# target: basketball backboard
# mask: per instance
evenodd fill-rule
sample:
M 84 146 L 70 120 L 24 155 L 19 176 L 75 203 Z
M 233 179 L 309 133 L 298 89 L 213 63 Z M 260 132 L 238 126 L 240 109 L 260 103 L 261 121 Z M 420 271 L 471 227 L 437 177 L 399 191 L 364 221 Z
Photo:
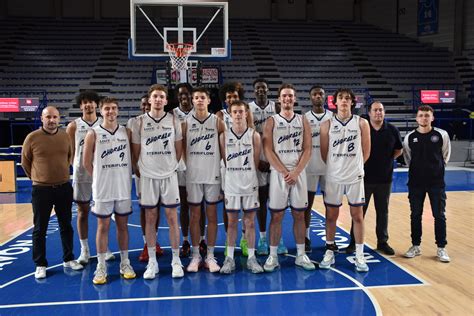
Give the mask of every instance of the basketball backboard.
M 231 43 L 228 37 L 228 2 L 206 1 L 196 0 L 192 1 L 168 0 L 130 0 L 131 26 L 131 36 L 129 40 L 129 59 L 169 60 L 168 43 L 190 43 L 194 45 L 189 59 L 202 60 L 225 60 L 231 58 Z

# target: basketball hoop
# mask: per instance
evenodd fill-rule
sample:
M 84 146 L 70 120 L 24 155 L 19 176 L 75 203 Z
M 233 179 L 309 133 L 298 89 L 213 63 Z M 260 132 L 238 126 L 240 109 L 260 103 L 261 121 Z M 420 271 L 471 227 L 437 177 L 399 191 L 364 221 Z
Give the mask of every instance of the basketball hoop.
M 168 51 L 171 62 L 172 69 L 177 70 L 187 70 L 188 68 L 187 61 L 190 54 L 194 47 L 194 45 L 190 43 L 169 43 L 165 46 L 167 46 Z

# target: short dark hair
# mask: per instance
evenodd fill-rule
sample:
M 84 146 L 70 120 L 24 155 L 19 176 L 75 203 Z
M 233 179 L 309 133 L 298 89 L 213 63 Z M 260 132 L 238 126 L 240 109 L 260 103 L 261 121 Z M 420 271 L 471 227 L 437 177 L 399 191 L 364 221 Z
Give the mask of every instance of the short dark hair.
M 333 96 L 333 104 L 337 107 L 336 103 L 338 94 L 343 93 L 348 93 L 350 96 L 352 101 L 351 110 L 351 111 L 355 108 L 356 104 L 356 99 L 355 95 L 351 89 L 349 88 L 340 88 L 336 90 Z
M 242 100 L 237 100 L 233 102 L 229 105 L 229 111 L 231 111 L 232 107 L 235 106 L 243 106 L 245 107 L 247 111 L 251 111 L 250 110 L 248 103 Z
M 419 106 L 417 110 L 417 112 L 420 111 L 427 112 L 429 111 L 433 113 L 434 115 L 434 110 L 431 106 L 427 105 L 421 105 L 423 106 Z
M 314 85 L 310 88 L 309 93 L 310 95 L 312 91 L 312 90 L 316 89 L 320 89 L 324 90 L 324 88 L 320 85 Z
M 371 111 L 372 105 L 376 103 L 380 103 L 383 107 L 383 103 L 380 101 L 376 100 L 374 101 L 369 104 L 367 109 L 369 110 L 367 111 Z
M 239 82 L 228 82 L 223 84 L 219 90 L 219 97 L 222 103 L 223 102 L 224 102 L 226 98 L 226 94 L 230 92 L 237 92 L 241 101 L 242 99 L 243 101 L 245 92 L 241 83 Z
M 150 97 L 153 92 L 153 91 L 157 90 L 158 91 L 163 91 L 166 95 L 167 98 L 168 96 L 168 91 L 166 87 L 162 85 L 158 84 L 155 84 L 151 86 L 148 91 L 148 97 Z
M 194 95 L 194 93 L 198 92 L 205 93 L 208 97 L 209 99 L 210 97 L 210 93 L 208 89 L 202 86 L 198 87 L 197 87 L 192 90 L 192 94 Z
M 118 105 L 118 101 L 117 99 L 113 97 L 106 96 L 102 98 L 100 102 L 100 108 L 102 108 L 105 103 L 113 103 L 117 105 L 118 107 L 119 103 Z
M 264 78 L 258 78 L 254 80 L 252 85 L 254 88 L 256 84 L 259 83 L 264 83 L 268 86 L 267 87 L 269 86 L 269 82 Z
M 85 90 L 79 93 L 79 94 L 76 98 L 76 103 L 79 107 L 81 105 L 83 101 L 92 101 L 96 103 L 97 104 L 99 104 L 101 99 L 97 92 L 93 90 Z
M 191 94 L 193 90 L 193 89 L 192 85 L 186 82 L 184 83 L 180 83 L 176 85 L 175 90 L 176 94 L 177 94 L 180 88 L 185 87 Z
M 296 95 L 296 90 L 294 86 L 291 84 L 287 83 L 283 83 L 279 88 L 278 93 L 278 97 L 280 97 L 280 94 L 283 89 L 292 89 Z

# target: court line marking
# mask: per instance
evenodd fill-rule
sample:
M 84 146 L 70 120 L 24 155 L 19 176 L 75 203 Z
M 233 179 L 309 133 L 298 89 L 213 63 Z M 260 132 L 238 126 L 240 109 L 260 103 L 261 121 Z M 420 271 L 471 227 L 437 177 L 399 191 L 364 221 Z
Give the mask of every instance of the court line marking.
M 151 297 L 139 298 L 116 299 L 102 300 L 69 301 L 61 302 L 53 302 L 31 303 L 20 304 L 0 305 L 0 309 L 15 308 L 48 306 L 69 305 L 89 304 L 106 303 L 138 302 L 149 301 L 157 301 L 191 299 L 205 299 L 222 298 L 239 297 L 256 296 L 277 295 L 300 294 L 310 293 L 327 292 L 352 291 L 364 290 L 358 287 L 346 287 L 342 288 L 322 289 L 299 290 L 283 291 L 259 292 L 238 293 L 224 294 L 200 295 L 186 296 Z
M 409 270 L 398 263 L 392 260 L 392 258 L 390 257 L 379 254 L 381 256 L 386 260 L 413 277 L 421 282 L 425 285 L 431 285 L 430 283 Z M 367 243 L 364 242 L 364 245 L 368 247 L 370 249 L 375 253 L 377 253 L 372 246 L 371 246 Z M 325 216 L 315 209 L 311 210 L 324 218 L 325 218 Z M 341 226 L 336 227 L 342 230 L 346 233 L 349 234 L 349 232 Z M 405 259 L 409 260 L 408 258 Z

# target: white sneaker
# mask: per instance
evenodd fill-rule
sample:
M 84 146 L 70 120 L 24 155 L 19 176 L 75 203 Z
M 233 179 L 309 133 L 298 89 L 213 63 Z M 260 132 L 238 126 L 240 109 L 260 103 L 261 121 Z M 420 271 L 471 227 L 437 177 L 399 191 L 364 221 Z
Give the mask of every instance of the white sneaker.
M 314 265 L 306 254 L 296 256 L 295 265 L 302 267 L 305 270 L 311 271 L 316 269 L 315 265 Z
M 450 258 L 445 248 L 442 248 L 438 247 L 437 251 L 437 255 L 438 259 L 442 262 L 450 262 Z
M 136 273 L 135 273 L 133 268 L 130 263 L 130 260 L 128 259 L 124 259 L 120 264 L 120 273 L 123 277 L 125 279 L 132 279 L 136 278 Z
M 248 258 L 247 263 L 247 269 L 251 271 L 251 272 L 255 274 L 264 272 L 264 270 L 260 264 L 258 262 L 255 256 L 251 256 L 253 257 Z
M 159 267 L 157 262 L 149 262 L 147 266 L 146 270 L 143 275 L 143 278 L 149 280 L 151 280 L 155 278 L 156 274 L 160 273 L 159 272 Z
M 363 255 L 361 256 L 356 256 L 355 259 L 354 263 L 356 268 L 356 271 L 361 272 L 365 272 L 369 271 L 369 268 L 367 264 L 366 263 L 365 257 Z
M 220 273 L 223 274 L 230 274 L 234 272 L 236 267 L 235 266 L 235 260 L 227 256 L 224 261 L 223 264 L 222 268 L 220 269 Z
M 81 251 L 80 255 L 76 261 L 81 264 L 84 265 L 88 263 L 90 259 L 90 253 L 88 249 L 82 248 L 81 247 Z
M 419 246 L 412 245 L 404 255 L 404 257 L 409 258 L 415 258 L 413 257 L 417 256 L 421 255 L 421 250 Z
M 319 268 L 322 269 L 330 269 L 330 266 L 335 263 L 335 260 L 334 251 L 330 250 L 326 250 L 325 254 L 322 261 L 319 264 Z
M 278 258 L 279 257 L 270 255 L 267 259 L 263 267 L 266 272 L 272 272 L 277 268 L 280 266 L 278 260 Z
M 105 284 L 107 281 L 107 267 L 104 265 L 99 263 L 96 268 L 96 270 L 94 273 L 93 284 L 100 285 Z
M 210 257 L 208 256 L 205 261 L 205 268 L 210 269 L 208 270 L 212 273 L 219 272 L 220 270 L 220 266 L 218 265 L 216 260 L 215 257 Z
M 80 270 L 84 268 L 82 265 L 75 260 L 70 260 L 72 261 L 64 262 L 63 263 L 63 267 L 67 268 L 71 268 L 73 270 Z
M 199 268 L 200 265 L 202 260 L 201 256 L 197 256 L 199 257 L 192 257 L 192 259 L 188 266 L 187 267 L 187 271 L 190 272 L 198 272 Z
M 106 261 L 111 261 L 115 259 L 115 255 L 109 250 L 107 250 L 105 258 Z
M 46 267 L 44 266 L 37 266 L 34 275 L 36 279 L 41 279 L 46 278 Z
M 171 264 L 172 268 L 172 278 L 180 278 L 184 276 L 184 273 L 182 264 L 179 258 L 177 260 L 173 260 Z

